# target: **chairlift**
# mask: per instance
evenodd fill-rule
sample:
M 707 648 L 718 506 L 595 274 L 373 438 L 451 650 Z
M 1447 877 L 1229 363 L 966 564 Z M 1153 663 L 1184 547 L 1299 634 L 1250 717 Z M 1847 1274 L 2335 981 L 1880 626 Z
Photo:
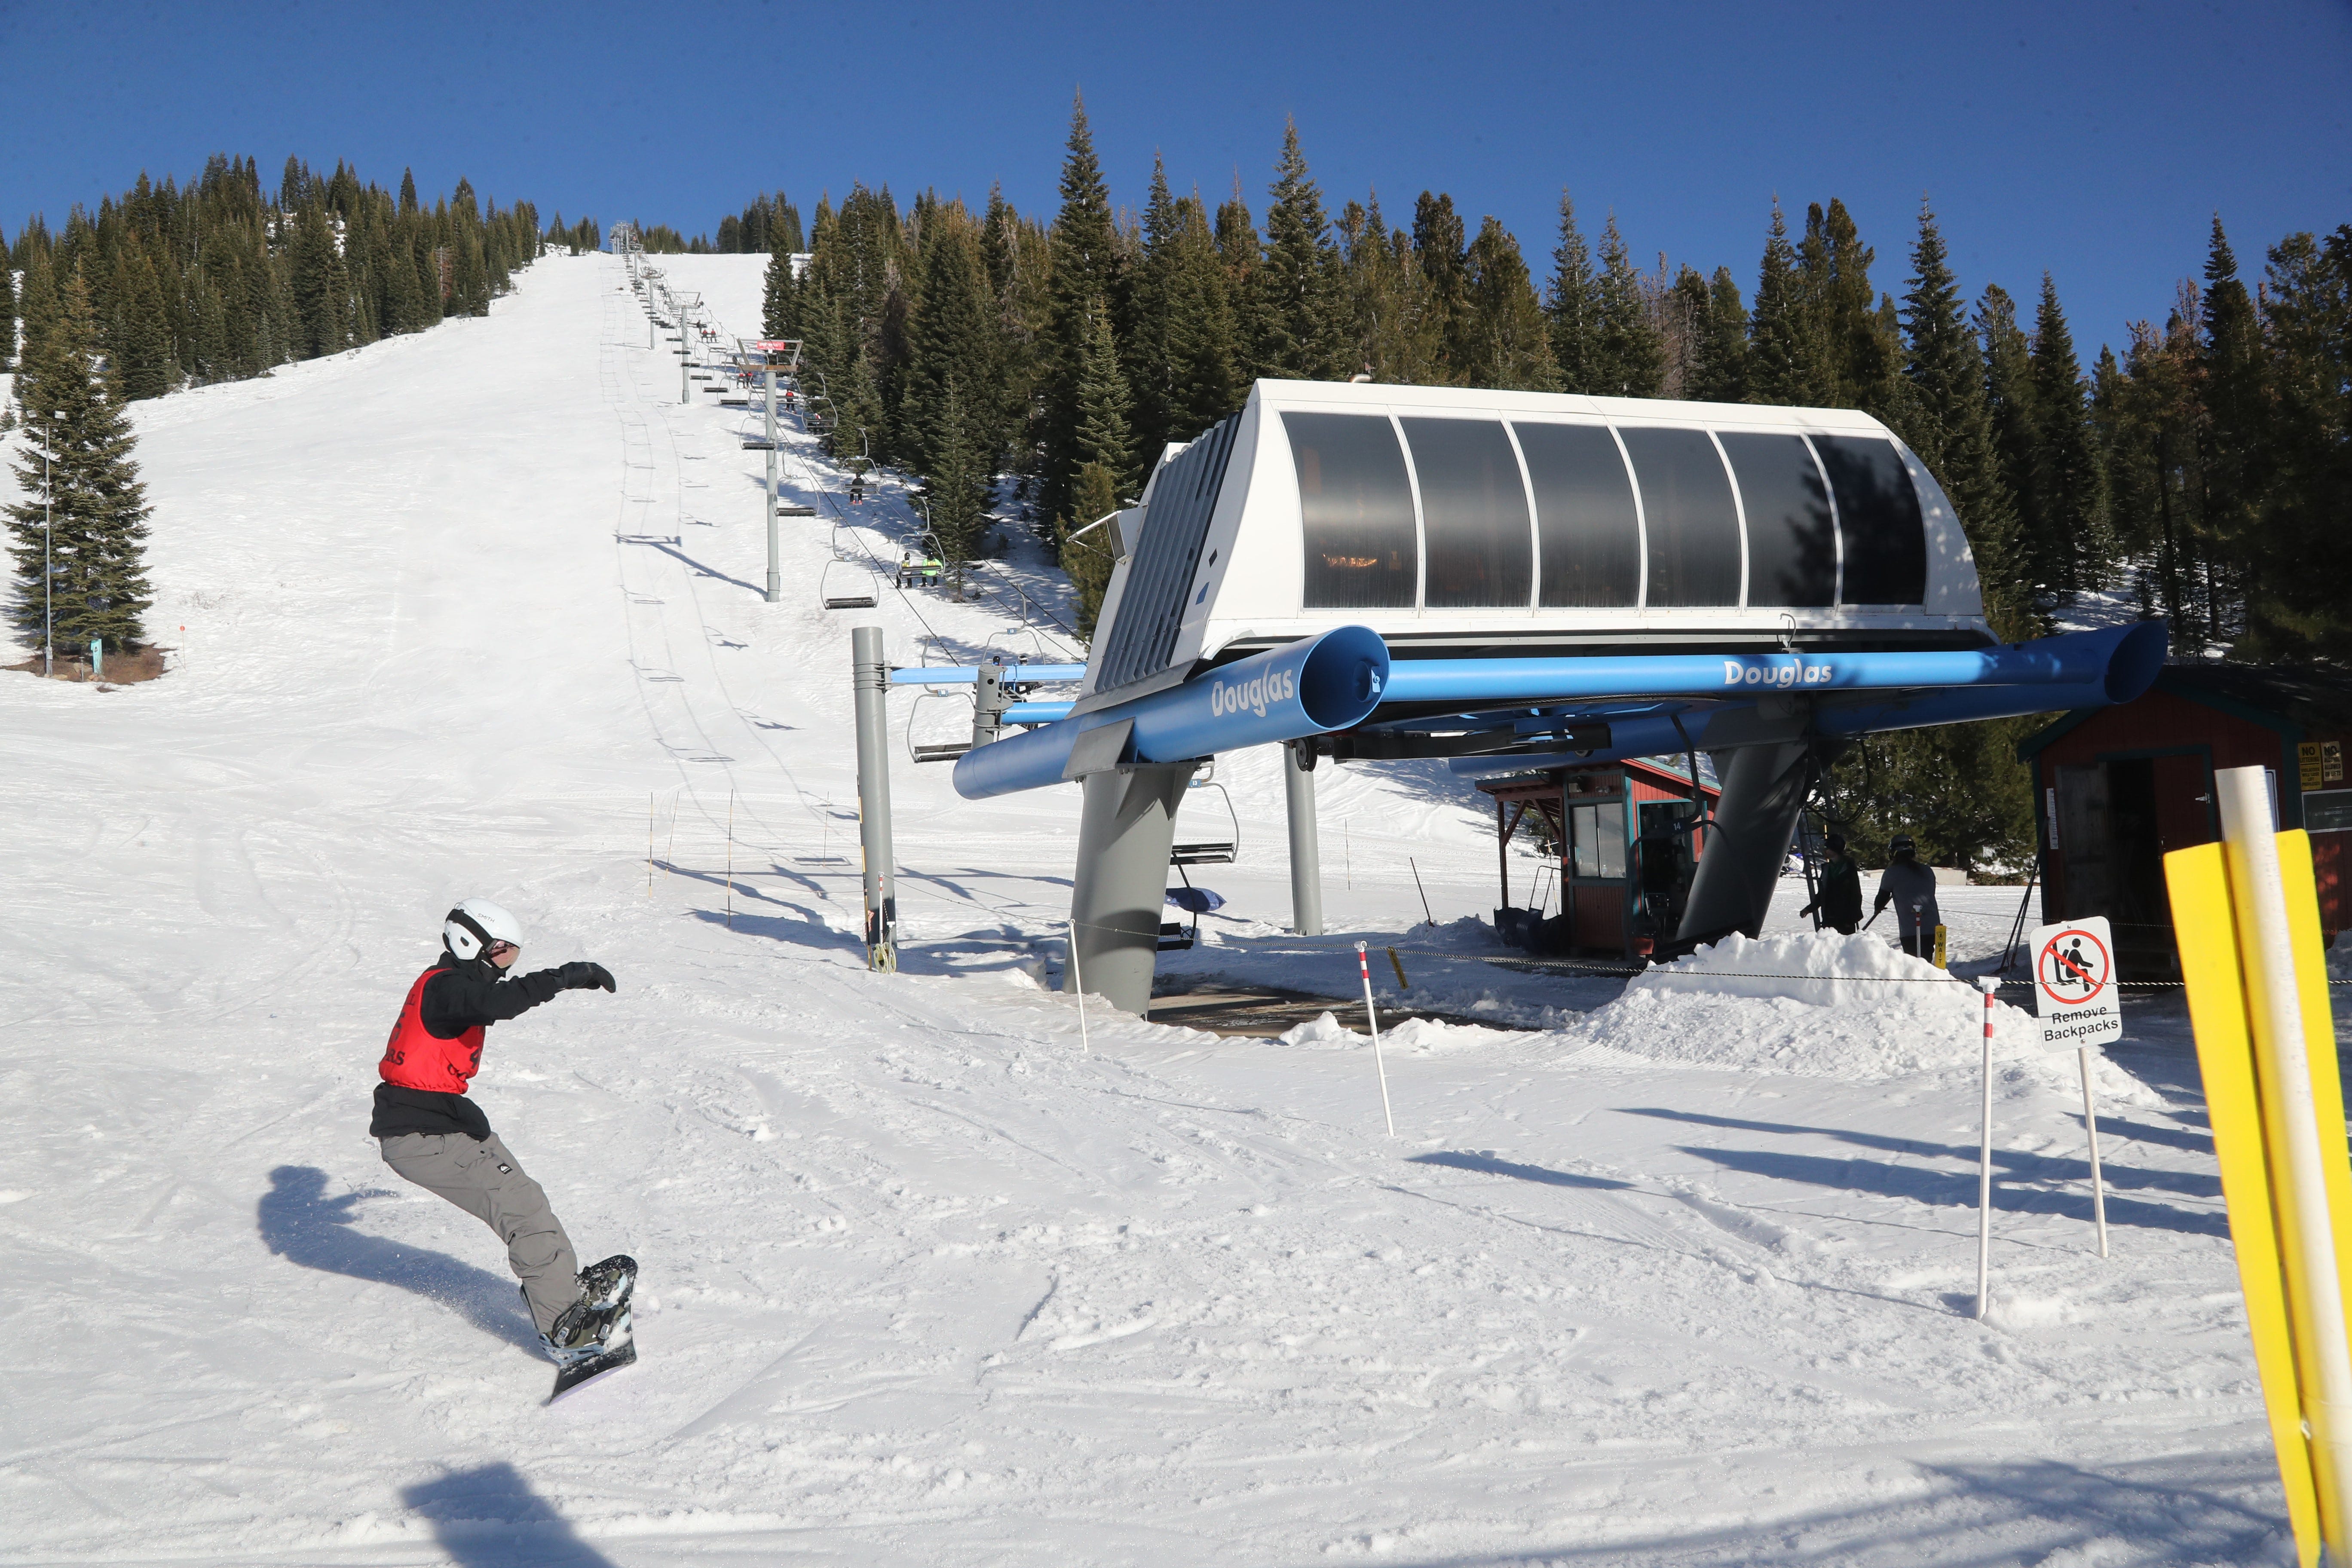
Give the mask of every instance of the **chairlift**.
M 1192 782 L 1187 791 L 1187 799 L 1193 791 L 1213 790 L 1223 803 L 1231 825 L 1231 837 L 1211 838 L 1175 842 L 1171 848 L 1171 864 L 1179 868 L 1191 865 L 1234 863 L 1237 858 L 1241 837 L 1237 812 L 1225 787 L 1214 780 L 1213 765 Z
M 832 610 L 876 607 L 877 602 L 877 591 L 872 574 L 856 563 L 843 558 L 826 563 L 820 574 L 820 597 L 823 609 Z
M 1188 951 L 1198 942 L 1200 915 L 1203 912 L 1222 907 L 1224 900 L 1208 889 L 1194 889 L 1183 868 L 1184 862 L 1173 862 L 1183 885 L 1181 896 L 1172 890 L 1168 896 L 1190 915 L 1189 922 L 1160 922 L 1156 950 L 1161 952 Z
M 955 761 L 972 749 L 968 731 L 961 739 L 949 742 L 919 742 L 915 740 L 916 718 L 925 701 L 954 700 L 958 694 L 926 691 L 918 695 L 909 711 L 908 721 L 908 740 L 911 758 L 918 764 Z

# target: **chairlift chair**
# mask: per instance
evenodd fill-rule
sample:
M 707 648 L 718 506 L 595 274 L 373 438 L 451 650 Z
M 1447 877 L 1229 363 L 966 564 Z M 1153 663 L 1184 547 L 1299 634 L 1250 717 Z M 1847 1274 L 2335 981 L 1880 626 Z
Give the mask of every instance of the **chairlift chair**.
M 1233 863 L 1237 858 L 1241 837 L 1237 813 L 1224 786 L 1214 781 L 1213 770 L 1192 782 L 1188 791 L 1213 790 L 1221 799 L 1227 813 L 1232 829 L 1231 838 L 1180 841 L 1173 844 L 1171 852 L 1171 864 L 1180 868 L 1191 865 Z
M 940 742 L 919 742 L 915 740 L 916 719 L 924 702 L 930 700 L 953 700 L 956 694 L 926 691 L 918 695 L 909 711 L 908 722 L 908 747 L 913 761 L 918 763 L 953 762 L 972 749 L 969 734 L 961 740 Z
M 877 603 L 877 594 L 872 574 L 864 568 L 844 559 L 836 559 L 826 563 L 820 574 L 820 597 L 822 607 L 828 611 L 875 607 Z

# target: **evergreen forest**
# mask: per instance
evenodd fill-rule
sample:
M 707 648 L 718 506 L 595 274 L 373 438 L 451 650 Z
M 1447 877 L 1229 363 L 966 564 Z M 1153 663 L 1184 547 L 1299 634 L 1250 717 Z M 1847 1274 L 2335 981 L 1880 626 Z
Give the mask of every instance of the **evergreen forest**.
M 533 205 L 483 201 L 466 180 L 426 208 L 408 174 L 395 194 L 361 180 L 341 161 L 328 176 L 289 158 L 275 193 L 264 190 L 254 160 L 216 155 L 186 184 L 140 177 L 130 192 L 102 200 L 95 216 L 78 205 L 57 232 L 37 215 L 5 247 L 8 266 L 0 268 L 0 371 L 15 370 L 13 406 L 0 423 L 23 426 L 16 472 L 21 500 L 7 510 L 17 582 L 5 611 L 18 631 L 39 637 L 48 618 L 59 644 L 77 650 L 95 641 L 116 652 L 142 645 L 149 594 L 143 562 L 147 511 L 124 405 L 177 389 L 266 374 L 277 365 L 337 353 L 488 310 L 517 271 L 551 246 L 593 250 L 602 239 L 592 219 L 541 235 Z
M 1894 428 L 1941 479 L 1969 531 L 1995 630 L 2011 640 L 2045 634 L 2095 598 L 2102 613 L 2165 616 L 2178 655 L 2337 665 L 2352 653 L 2352 226 L 2283 237 L 2242 268 L 2218 214 L 2175 299 L 2084 365 L 2053 277 L 2017 296 L 1994 284 L 1972 300 L 1961 293 L 1935 212 L 1924 203 L 1900 259 L 1884 264 L 1840 199 L 1767 211 L 1755 270 L 1640 262 L 1612 215 L 1594 222 L 1563 192 L 1548 251 L 1532 258 L 1502 224 L 1425 190 L 1391 216 L 1374 191 L 1333 208 L 1311 174 L 1296 125 L 1286 128 L 1260 216 L 1239 184 L 1214 205 L 1154 163 L 1141 213 L 1114 206 L 1080 100 L 1074 107 L 1055 212 L 1020 214 L 995 190 L 980 207 L 926 190 L 902 209 L 887 186 L 820 198 L 808 225 L 770 222 L 763 331 L 803 341 L 808 388 L 833 412 L 836 454 L 866 454 L 922 477 L 940 546 L 952 558 L 982 552 L 998 479 L 1012 475 L 1031 517 L 1062 546 L 1089 628 L 1112 564 L 1097 533 L 1069 542 L 1077 531 L 1136 495 L 1164 443 L 1187 441 L 1240 407 L 1255 377 L 1344 379 L 1864 409 Z M 2036 720 L 1874 737 L 1838 769 L 1829 807 L 1865 853 L 1904 830 L 1944 865 L 2020 864 L 2031 854 L 2032 815 L 2012 748 Z M 719 226 L 738 248 L 756 249 L 751 212 Z

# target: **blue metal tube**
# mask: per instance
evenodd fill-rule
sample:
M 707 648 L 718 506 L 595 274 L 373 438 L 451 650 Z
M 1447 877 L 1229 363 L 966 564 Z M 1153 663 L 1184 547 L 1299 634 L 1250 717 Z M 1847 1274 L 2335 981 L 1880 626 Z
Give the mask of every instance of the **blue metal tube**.
M 1377 634 L 1361 626 L 1341 626 L 1205 673 L 1179 686 L 976 747 L 957 761 L 953 776 L 956 788 L 964 798 L 983 798 L 1059 783 L 1079 735 L 1103 726 L 1132 721 L 1123 762 L 1171 763 L 1351 727 L 1369 716 L 1381 700 L 1391 668 L 1388 649 Z
M 1057 721 L 1066 718 L 1076 704 L 1068 701 L 1026 701 L 1009 704 L 1003 716 L 1005 722 L 1031 726 L 1038 726 Z
M 891 685 L 948 686 L 974 684 L 977 679 L 977 666 L 947 666 L 894 668 L 888 677 Z M 1083 679 L 1087 668 L 1084 664 L 1019 664 L 1004 666 L 1002 679 L 1007 683 L 1069 682 Z
M 1861 692 L 1817 705 L 1811 726 L 1818 735 L 1840 737 L 2041 713 L 2097 708 L 2135 700 L 2153 684 L 2165 657 L 2168 640 L 2162 622 L 2143 622 L 2128 627 L 2074 637 L 2104 640 L 2111 655 L 2092 678 L 2071 682 L 2025 683 L 1890 693 L 1878 701 Z M 1501 758 L 1489 756 L 1456 758 L 1448 765 L 1454 773 L 1479 775 L 1680 752 L 1684 743 L 1670 717 L 1646 715 L 1633 719 L 1609 719 L 1612 746 L 1586 756 L 1565 752 Z M 1697 750 L 1708 749 L 1708 732 L 1717 715 L 1740 713 L 1755 704 L 1734 701 L 1703 713 L 1685 714 L 1683 722 Z
M 2040 685 L 2083 687 L 2102 683 L 2129 686 L 2143 668 L 2149 681 L 2164 658 L 2165 632 L 2161 623 L 2147 622 L 2102 631 L 2067 634 L 2015 646 L 1968 651 L 1874 652 L 1806 654 L 1398 660 L 1392 668 L 1387 701 L 1538 702 L 1625 696 L 1718 698 L 1780 692 L 1819 694 L 1831 691 Z

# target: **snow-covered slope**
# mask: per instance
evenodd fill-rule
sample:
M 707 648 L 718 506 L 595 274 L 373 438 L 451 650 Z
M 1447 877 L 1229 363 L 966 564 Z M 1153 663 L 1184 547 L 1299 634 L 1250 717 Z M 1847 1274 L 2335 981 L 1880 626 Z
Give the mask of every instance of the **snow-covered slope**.
M 1614 984 L 1496 970 L 1464 915 L 1496 902 L 1483 816 L 1438 770 L 1342 770 L 1321 776 L 1332 924 L 1401 949 L 1419 1001 L 1534 1030 L 1411 1025 L 1391 1039 L 1391 1142 L 1356 1014 L 1284 1043 L 1230 1041 L 1097 1015 L 1090 1054 L 1049 976 L 1076 832 L 1074 791 L 965 804 L 939 768 L 897 769 L 907 973 L 872 977 L 859 962 L 846 626 L 871 618 L 900 661 L 1051 640 L 1001 610 L 922 594 L 847 616 L 816 606 L 840 483 L 795 435 L 786 473 L 821 519 L 788 524 L 785 604 L 764 605 L 758 455 L 739 448 L 732 413 L 685 407 L 614 262 L 549 259 L 487 319 L 140 407 L 168 679 L 114 692 L 0 678 L 2 901 L 0 1213 L 9 1351 L 0 1376 L 0 1562 L 291 1563 L 2089 1563 L 2263 1562 L 2282 1516 L 2210 1157 L 2168 1014 L 2147 1029 L 2105 1131 L 2115 1258 L 2091 1255 L 2077 1116 L 2062 1076 L 2011 1068 L 2001 1081 L 1994 1320 L 1973 1322 L 1974 1003 L 1945 982 L 1864 1028 L 1952 1031 L 1951 1049 L 1903 1041 L 1869 1072 L 1783 1071 L 1774 1040 L 1853 1026 L 1799 998 L 1727 1000 L 1620 1027 Z M 556 1407 L 494 1237 L 383 1167 L 364 1131 L 379 1044 L 451 900 L 489 895 L 527 920 L 526 968 L 591 956 L 620 976 L 619 994 L 572 994 L 492 1032 L 478 1095 L 590 1256 L 639 1257 L 639 1368 Z M 1288 938 L 1275 758 L 1223 763 L 1247 847 L 1186 970 L 1351 993 L 1350 942 Z M 737 328 L 754 324 L 761 258 L 666 258 Z M 2015 895 L 1953 890 L 1964 952 L 1997 944 Z M 887 487 L 861 543 L 891 557 L 906 514 Z M 1029 546 L 1009 570 L 1041 604 L 1059 600 Z M 1410 854 L 1442 926 L 1423 926 Z

